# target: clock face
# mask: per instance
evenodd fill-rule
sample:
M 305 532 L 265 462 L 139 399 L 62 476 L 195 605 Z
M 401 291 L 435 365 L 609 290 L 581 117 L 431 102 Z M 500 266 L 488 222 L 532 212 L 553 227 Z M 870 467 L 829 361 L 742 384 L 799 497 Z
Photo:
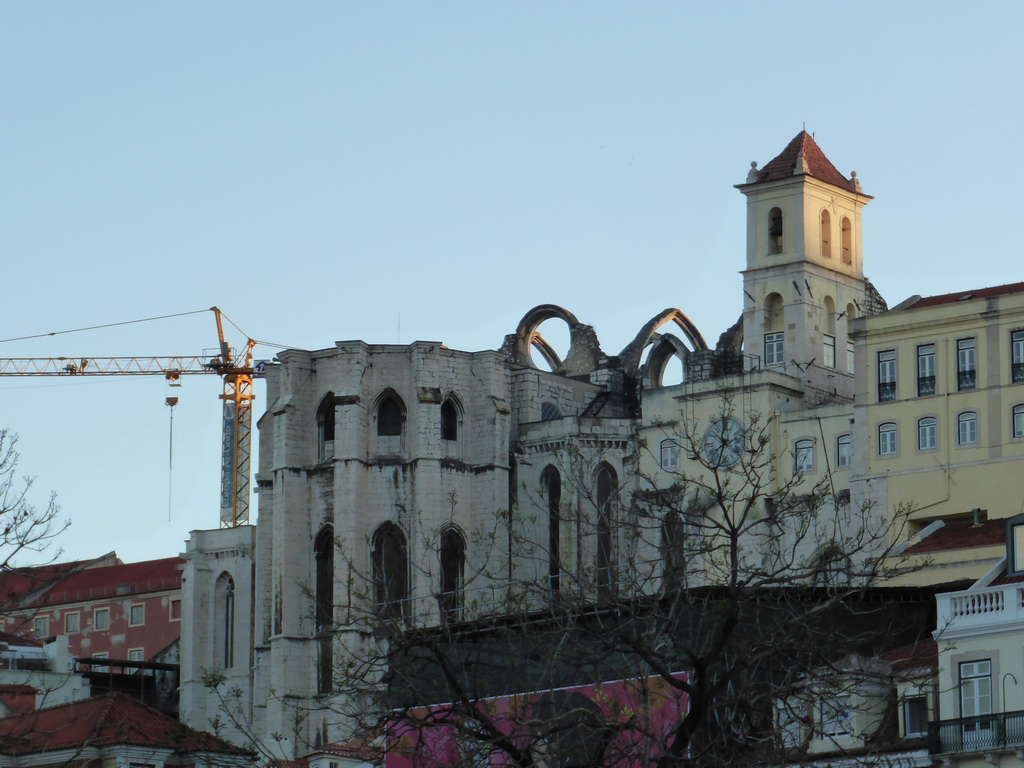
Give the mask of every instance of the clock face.
M 702 452 L 705 462 L 712 468 L 727 468 L 736 464 L 742 456 L 744 449 L 744 430 L 742 425 L 734 419 L 724 416 L 720 416 L 713 421 L 705 433 L 702 444 Z

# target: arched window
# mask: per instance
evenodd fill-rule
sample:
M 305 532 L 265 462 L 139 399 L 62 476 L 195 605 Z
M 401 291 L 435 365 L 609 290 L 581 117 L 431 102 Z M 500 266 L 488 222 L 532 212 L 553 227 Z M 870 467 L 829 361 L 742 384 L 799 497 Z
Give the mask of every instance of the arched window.
M 596 479 L 597 532 L 597 546 L 596 559 L 598 592 L 600 596 L 610 596 L 614 590 L 616 580 L 615 575 L 614 521 L 615 493 L 617 478 L 613 469 L 604 464 L 598 471 Z
M 334 598 L 334 557 L 335 545 L 332 528 L 328 525 L 317 535 L 314 544 L 315 580 L 315 624 L 318 646 L 318 688 L 321 693 L 330 691 L 333 686 L 333 652 Z
M 774 207 L 768 212 L 769 253 L 775 255 L 783 253 L 783 215 L 780 208 Z
M 447 441 L 457 441 L 459 436 L 460 414 L 459 409 L 453 400 L 449 398 L 444 401 L 441 405 L 441 439 Z
M 440 551 L 440 585 L 439 604 L 443 617 L 454 621 L 459 619 L 463 603 L 464 576 L 466 547 L 464 538 L 455 528 L 449 527 L 442 533 Z
M 674 438 L 666 438 L 661 441 L 660 446 L 660 465 L 663 470 L 670 471 L 677 470 L 680 448 L 678 440 Z
M 219 657 L 217 661 L 225 670 L 234 667 L 235 588 L 233 578 L 225 571 L 218 577 L 215 587 L 215 636 L 217 652 Z
M 402 436 L 404 416 L 402 407 L 394 396 L 386 396 L 379 405 L 377 412 L 377 436 Z
M 843 264 L 852 264 L 852 229 L 850 219 L 844 216 L 841 220 L 841 259 Z
M 562 414 L 559 409 L 554 403 L 548 402 L 543 402 L 541 405 L 541 421 L 548 421 L 562 418 Z
M 396 620 L 405 618 L 408 614 L 409 583 L 407 546 L 405 535 L 395 523 L 387 522 L 379 527 L 373 536 L 372 565 L 375 603 L 378 613 L 382 618 Z
M 976 412 L 965 412 L 958 415 L 958 444 L 963 445 L 969 445 L 977 443 L 978 439 L 978 421 Z
M 796 441 L 794 450 L 795 462 L 795 472 L 800 473 L 808 473 L 814 470 L 815 461 L 813 440 L 807 439 Z
M 333 393 L 328 392 L 322 399 L 318 407 L 316 415 L 318 452 L 318 459 L 322 461 L 333 457 L 334 453 L 335 427 L 335 405 Z
M 918 446 L 919 450 L 934 450 L 937 446 L 937 419 L 933 417 L 926 417 L 918 420 Z
M 831 543 L 820 550 L 814 565 L 814 580 L 816 586 L 827 587 L 835 587 L 849 584 L 852 564 L 848 555 L 835 543 Z
M 897 439 L 897 427 L 895 423 L 889 422 L 880 425 L 878 429 L 878 452 L 880 456 L 891 456 L 896 454 L 898 446 Z
M 560 589 L 560 578 L 561 574 L 559 549 L 561 536 L 560 527 L 561 481 L 559 471 L 552 466 L 547 466 L 541 476 L 541 485 L 547 507 L 548 517 L 548 549 L 549 571 L 549 588 L 552 595 L 557 596 Z
M 822 209 L 820 216 L 820 239 L 821 257 L 827 259 L 831 259 L 831 218 L 828 209 Z
M 852 439 L 850 434 L 838 436 L 837 441 L 836 466 L 841 469 L 850 467 L 852 460 Z

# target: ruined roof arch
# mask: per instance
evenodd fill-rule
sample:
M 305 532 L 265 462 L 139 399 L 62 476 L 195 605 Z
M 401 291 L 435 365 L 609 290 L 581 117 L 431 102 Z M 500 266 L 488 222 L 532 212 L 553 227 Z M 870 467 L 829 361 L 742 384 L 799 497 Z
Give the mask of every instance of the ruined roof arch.
M 532 368 L 536 367 L 531 356 L 531 349 L 535 349 L 545 360 L 553 372 L 565 375 L 585 375 L 594 370 L 599 360 L 603 356 L 595 332 L 591 326 L 581 323 L 574 314 L 560 306 L 552 304 L 543 304 L 530 309 L 520 321 L 515 334 L 507 337 L 503 350 L 508 353 L 511 362 Z M 537 331 L 540 325 L 549 319 L 559 319 L 567 324 L 570 334 L 570 346 L 566 357 L 563 361 L 555 350 Z
M 645 349 L 659 337 L 658 329 L 668 323 L 672 322 L 681 330 L 690 351 L 708 349 L 706 342 L 694 323 L 680 310 L 675 308 L 667 308 L 653 317 L 643 326 L 634 339 L 620 353 L 622 368 L 626 373 L 634 373 L 639 369 L 641 358 Z

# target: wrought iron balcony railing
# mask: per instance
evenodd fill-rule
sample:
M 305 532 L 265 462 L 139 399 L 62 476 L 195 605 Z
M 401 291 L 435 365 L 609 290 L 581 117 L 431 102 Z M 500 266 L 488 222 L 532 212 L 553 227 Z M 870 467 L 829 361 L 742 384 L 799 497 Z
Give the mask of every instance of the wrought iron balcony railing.
M 940 754 L 974 752 L 990 752 L 994 750 L 1024 746 L 1024 711 L 1011 712 L 932 722 L 928 727 L 929 754 Z
M 879 382 L 878 387 L 878 398 L 880 402 L 893 401 L 896 399 L 896 381 L 891 382 Z
M 936 390 L 936 383 L 935 376 L 922 376 L 918 378 L 918 396 L 921 397 L 934 395 Z
M 965 370 L 958 372 L 958 390 L 972 390 L 976 388 L 976 370 Z

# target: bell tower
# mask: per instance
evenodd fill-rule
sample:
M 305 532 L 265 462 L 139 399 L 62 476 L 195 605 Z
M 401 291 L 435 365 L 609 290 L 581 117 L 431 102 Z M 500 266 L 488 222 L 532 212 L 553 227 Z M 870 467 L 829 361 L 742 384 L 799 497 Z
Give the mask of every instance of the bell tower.
M 747 235 L 743 322 L 744 350 L 750 366 L 779 371 L 799 379 L 810 399 L 833 395 L 853 398 L 852 354 L 848 334 L 851 320 L 865 312 L 867 285 L 863 275 L 861 225 L 863 206 L 873 199 L 862 192 L 855 172 L 848 180 L 833 165 L 806 131 L 800 132 L 780 154 L 760 169 L 753 162 L 745 183 L 736 186 L 747 197 Z

